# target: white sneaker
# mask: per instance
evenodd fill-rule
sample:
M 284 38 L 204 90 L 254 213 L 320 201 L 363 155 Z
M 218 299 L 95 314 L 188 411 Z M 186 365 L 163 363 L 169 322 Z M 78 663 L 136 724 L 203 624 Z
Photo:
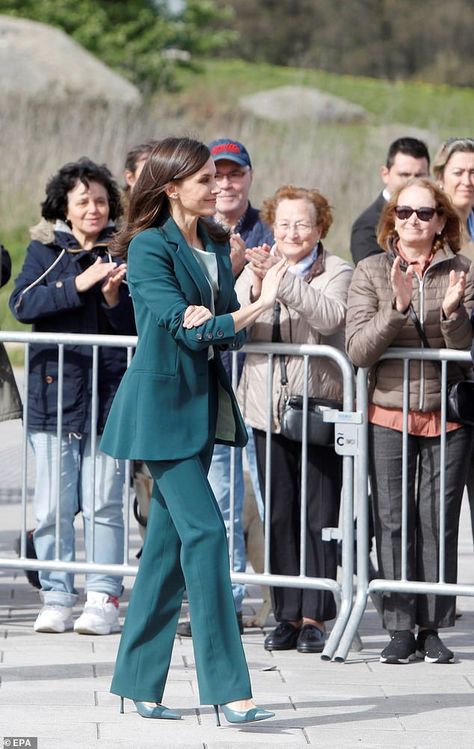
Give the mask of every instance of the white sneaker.
M 105 593 L 91 591 L 87 593 L 87 600 L 82 614 L 76 621 L 74 625 L 74 632 L 81 634 L 104 635 L 120 631 L 118 598 L 110 596 Z
M 72 608 L 58 605 L 44 605 L 39 613 L 34 625 L 35 632 L 62 633 L 73 628 Z

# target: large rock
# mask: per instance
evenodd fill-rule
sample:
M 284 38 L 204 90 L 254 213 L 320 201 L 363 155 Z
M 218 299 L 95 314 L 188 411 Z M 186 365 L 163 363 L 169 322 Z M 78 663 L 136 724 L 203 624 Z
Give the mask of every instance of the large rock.
M 130 108 L 141 103 L 141 95 L 136 87 L 111 70 L 62 31 L 44 24 L 29 20 L 0 15 L 0 96 L 24 99 L 30 102 L 47 102 L 52 104 L 74 100 L 84 103 L 120 103 Z
M 305 118 L 321 123 L 330 122 L 347 122 L 364 120 L 368 114 L 363 108 L 344 99 L 321 91 L 314 88 L 302 86 L 283 86 L 241 97 L 238 104 L 242 110 L 256 117 L 273 121 L 287 121 Z

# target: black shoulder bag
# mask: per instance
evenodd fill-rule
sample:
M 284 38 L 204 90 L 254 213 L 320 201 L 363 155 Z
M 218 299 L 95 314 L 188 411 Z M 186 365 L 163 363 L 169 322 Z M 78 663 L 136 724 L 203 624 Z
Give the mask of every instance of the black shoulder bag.
M 337 401 L 329 399 L 308 397 L 307 430 L 308 443 L 326 447 L 334 445 L 334 424 L 323 422 L 323 416 L 324 410 L 341 408 L 341 404 Z M 302 442 L 303 426 L 303 395 L 289 395 L 286 399 L 281 418 L 280 433 L 288 439 L 298 442 Z M 273 319 L 272 342 L 281 342 L 280 325 L 281 305 L 275 301 Z M 284 356 L 280 354 L 280 379 L 282 387 L 288 387 L 286 364 Z

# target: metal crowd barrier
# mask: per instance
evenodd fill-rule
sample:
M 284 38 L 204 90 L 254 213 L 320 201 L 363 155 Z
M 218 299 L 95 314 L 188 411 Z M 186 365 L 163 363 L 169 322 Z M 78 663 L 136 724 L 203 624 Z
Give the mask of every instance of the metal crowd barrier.
M 335 451 L 343 456 L 343 484 L 340 516 L 342 531 L 332 528 L 324 529 L 324 540 L 342 538 L 342 583 L 326 578 L 314 578 L 306 575 L 306 511 L 308 499 L 306 481 L 307 459 L 306 428 L 305 423 L 302 445 L 302 483 L 300 572 L 299 576 L 273 575 L 270 571 L 270 469 L 271 385 L 268 389 L 267 415 L 268 419 L 266 459 L 267 463 L 265 495 L 265 530 L 264 573 L 230 573 L 234 582 L 263 585 L 321 589 L 332 592 L 339 605 L 337 617 L 323 653 L 324 658 L 331 659 L 350 618 L 353 596 L 354 537 L 353 524 L 354 457 L 358 451 L 357 436 L 362 420 L 361 414 L 353 411 L 355 383 L 353 367 L 346 355 L 335 348 L 324 346 L 274 343 L 269 344 L 248 344 L 243 348 L 243 352 L 266 354 L 268 358 L 268 384 L 272 382 L 274 356 L 285 355 L 300 356 L 304 358 L 305 382 L 303 408 L 308 408 L 308 385 L 309 359 L 314 356 L 330 358 L 340 367 L 343 384 L 343 411 L 329 410 L 324 418 L 335 423 Z M 27 512 L 27 483 L 28 365 L 28 353 L 31 342 L 58 345 L 58 414 L 57 435 L 62 435 L 62 392 L 64 377 L 64 349 L 68 346 L 86 345 L 92 347 L 92 420 L 94 424 L 97 409 L 98 355 L 100 346 L 126 347 L 129 363 L 137 338 L 129 336 L 29 333 L 0 331 L 0 341 L 25 343 L 25 365 L 23 395 L 24 413 L 23 424 L 21 502 L 21 541 L 19 558 L 0 558 L 0 567 L 28 570 L 65 570 L 75 573 L 97 573 L 121 576 L 134 576 L 137 572 L 137 563 L 130 564 L 130 523 L 129 518 L 130 496 L 130 464 L 128 460 L 124 486 L 124 564 L 95 564 L 93 557 L 84 561 L 65 562 L 60 560 L 60 502 L 56 501 L 56 537 L 55 560 L 41 561 L 26 558 Z M 231 482 L 231 554 L 233 545 L 233 482 Z M 60 457 L 58 448 L 58 472 L 57 491 L 60 491 Z M 97 449 L 97 435 L 92 435 L 93 455 Z M 91 492 L 95 491 L 95 476 L 91 477 Z M 91 527 L 94 528 L 94 514 L 91 515 Z M 90 547 L 94 548 L 93 534 Z
M 338 613 L 322 654 L 323 659 L 330 659 L 334 653 L 350 616 L 353 597 L 354 542 L 353 519 L 354 456 L 357 450 L 355 426 L 361 422 L 361 415 L 354 411 L 354 369 L 347 356 L 335 348 L 324 345 L 269 343 L 245 344 L 242 350 L 246 353 L 267 354 L 267 401 L 266 406 L 267 424 L 265 484 L 264 549 L 264 570 L 263 574 L 232 573 L 231 577 L 234 582 L 286 587 L 318 589 L 332 592 L 339 606 Z M 342 538 L 342 583 L 328 578 L 317 578 L 306 575 L 307 479 L 307 424 L 303 418 L 301 479 L 300 542 L 300 572 L 299 576 L 277 575 L 270 573 L 271 466 L 272 391 L 274 356 L 303 356 L 304 369 L 303 412 L 307 412 L 308 402 L 309 357 L 329 358 L 340 367 L 343 385 L 343 396 L 342 411 L 332 410 L 325 413 L 324 419 L 335 423 L 335 451 L 343 457 L 343 475 L 340 520 L 341 530 L 333 528 L 323 529 L 323 539 L 327 541 Z M 233 503 L 233 482 L 231 482 L 231 501 L 230 518 L 234 518 Z
M 402 503 L 402 575 L 400 580 L 368 579 L 369 538 L 368 533 L 368 433 L 367 412 L 368 400 L 367 369 L 359 369 L 357 376 L 356 409 L 354 409 L 354 371 L 349 359 L 337 349 L 327 346 L 274 343 L 269 344 L 255 343 L 244 346 L 243 352 L 266 354 L 268 359 L 268 380 L 265 509 L 264 573 L 231 573 L 232 580 L 237 583 L 327 590 L 332 592 L 339 604 L 338 614 L 322 655 L 325 660 L 344 661 L 353 642 L 357 642 L 357 631 L 371 593 L 392 592 L 474 596 L 474 585 L 446 583 L 444 579 L 444 517 L 446 393 L 447 363 L 451 361 L 471 363 L 470 353 L 451 350 L 392 349 L 386 352 L 382 359 L 402 359 L 404 363 L 403 399 L 404 427 L 404 462 L 406 466 L 406 450 L 409 396 L 409 368 L 411 360 L 432 360 L 440 362 L 442 403 L 440 502 L 440 551 L 439 578 L 437 582 L 406 580 L 408 487 L 405 467 Z M 324 539 L 342 538 L 342 583 L 332 579 L 308 577 L 305 570 L 307 490 L 306 481 L 307 456 L 306 425 L 302 440 L 300 574 L 296 576 L 273 575 L 270 570 L 270 475 L 271 453 L 270 449 L 272 381 L 274 357 L 280 355 L 303 356 L 306 377 L 302 404 L 307 410 L 309 358 L 313 356 L 330 358 L 340 367 L 343 383 L 343 409 L 326 412 L 325 419 L 335 423 L 335 451 L 343 456 L 343 486 L 339 529 L 324 529 Z M 24 410 L 22 452 L 21 507 L 21 538 L 19 558 L 0 558 L 0 568 L 67 570 L 73 573 L 96 573 L 129 576 L 136 576 L 138 565 L 130 562 L 130 461 L 127 465 L 124 486 L 124 564 L 96 564 L 92 558 L 84 561 L 67 562 L 60 560 L 60 503 L 56 501 L 56 559 L 49 562 L 26 558 L 27 512 L 27 496 L 28 350 L 31 342 L 58 345 L 58 437 L 61 433 L 62 396 L 64 348 L 73 345 L 92 346 L 92 415 L 97 414 L 98 355 L 100 346 L 125 347 L 130 361 L 136 341 L 135 337 L 68 334 L 25 333 L 0 331 L 0 341 L 25 344 L 25 363 L 23 397 Z M 354 503 L 357 517 L 357 588 L 354 602 L 353 592 L 354 548 L 353 539 Z M 231 480 L 230 539 L 230 555 L 233 547 L 234 486 Z M 92 435 L 92 452 L 97 450 L 97 436 Z M 90 491 L 94 492 L 95 479 L 92 475 Z M 94 512 L 91 519 L 93 549 Z M 58 492 L 60 471 L 58 467 Z
M 446 418 L 447 362 L 460 362 L 472 364 L 470 353 L 451 349 L 426 350 L 397 348 L 388 350 L 381 359 L 402 359 L 404 368 L 403 391 L 402 495 L 401 580 L 378 579 L 368 580 L 369 535 L 368 530 L 368 427 L 367 417 L 368 397 L 368 369 L 359 369 L 357 376 L 357 411 L 363 415 L 363 421 L 358 427 L 358 452 L 356 460 L 355 485 L 355 502 L 357 518 L 357 585 L 354 606 L 334 656 L 334 660 L 343 662 L 346 658 L 366 607 L 368 596 L 372 593 L 394 592 L 407 593 L 474 596 L 474 584 L 445 583 L 445 494 Z M 440 361 L 441 376 L 440 385 L 442 397 L 441 409 L 440 462 L 440 514 L 438 582 L 407 580 L 407 558 L 408 488 L 407 461 L 409 390 L 409 376 L 410 362 L 416 360 Z

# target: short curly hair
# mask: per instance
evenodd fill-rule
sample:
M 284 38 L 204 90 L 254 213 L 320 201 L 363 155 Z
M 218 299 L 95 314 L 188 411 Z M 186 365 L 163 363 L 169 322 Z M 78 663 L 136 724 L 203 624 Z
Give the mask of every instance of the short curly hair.
M 264 201 L 260 213 L 261 218 L 268 226 L 273 226 L 277 207 L 280 202 L 285 199 L 294 200 L 302 199 L 307 201 L 315 207 L 317 225 L 321 232 L 321 239 L 326 236 L 333 221 L 332 209 L 327 200 L 317 189 L 312 189 L 290 185 L 284 185 L 279 188 L 272 197 Z
M 440 236 L 435 238 L 433 248 L 434 252 L 446 241 L 453 252 L 458 253 L 461 248 L 461 223 L 457 212 L 448 195 L 434 182 L 427 178 L 415 178 L 409 180 L 397 189 L 386 204 L 381 214 L 377 230 L 377 243 L 386 250 L 390 249 L 393 240 L 398 240 L 398 235 L 395 229 L 395 211 L 400 193 L 408 187 L 413 186 L 419 186 L 429 191 L 435 200 L 437 214 L 445 218 L 446 222 Z
M 81 181 L 87 188 L 90 182 L 96 182 L 102 185 L 107 191 L 109 207 L 109 217 L 113 222 L 122 215 L 122 209 L 120 191 L 117 184 L 110 171 L 105 165 L 99 165 L 85 156 L 74 162 L 70 162 L 61 167 L 57 173 L 49 180 L 46 186 L 46 198 L 41 205 L 41 216 L 48 221 L 66 220 L 68 201 L 68 193 Z

